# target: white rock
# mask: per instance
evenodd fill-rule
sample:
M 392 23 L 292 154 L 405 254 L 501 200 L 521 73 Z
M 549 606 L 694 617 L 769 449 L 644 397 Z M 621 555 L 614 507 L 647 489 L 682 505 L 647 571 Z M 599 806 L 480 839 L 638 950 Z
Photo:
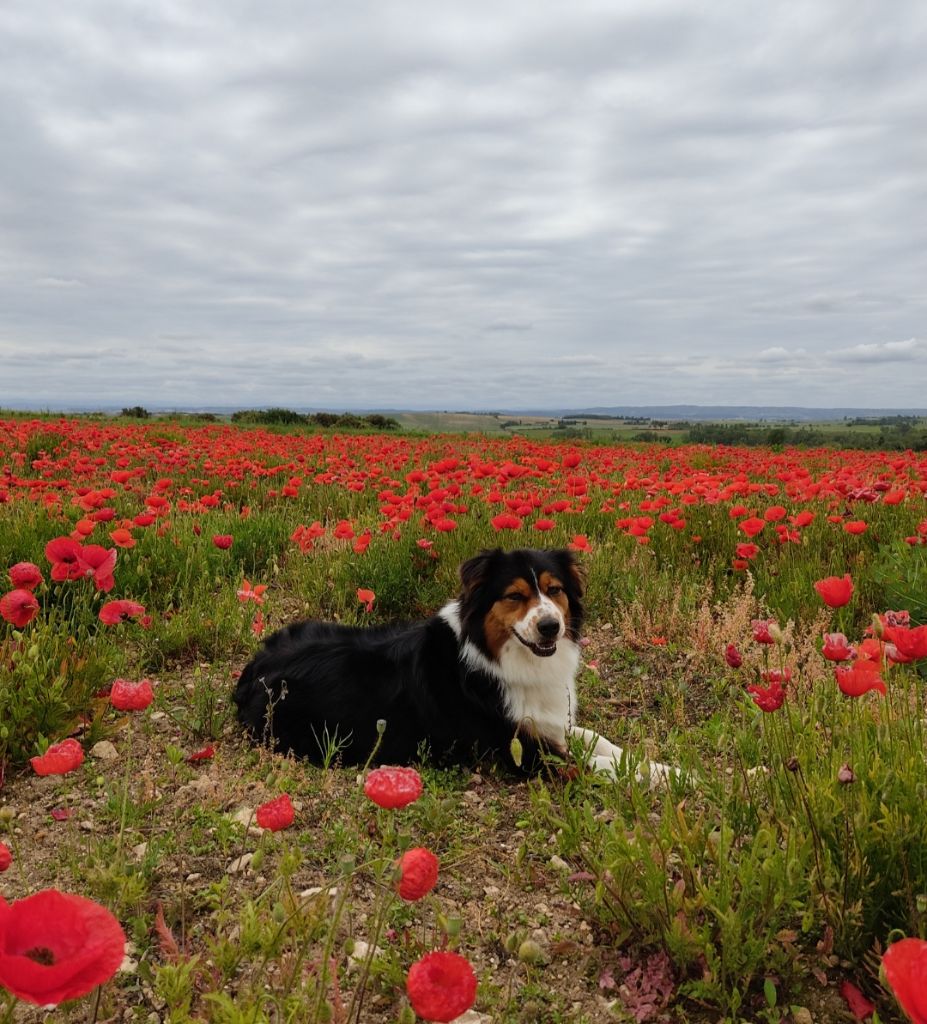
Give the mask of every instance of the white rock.
M 253 852 L 247 852 L 230 863 L 227 869 L 228 873 L 233 874 L 241 873 L 249 868 L 253 856 Z
M 94 744 L 90 751 L 91 757 L 106 761 L 118 759 L 119 755 L 118 751 L 114 744 L 108 740 L 101 740 Z

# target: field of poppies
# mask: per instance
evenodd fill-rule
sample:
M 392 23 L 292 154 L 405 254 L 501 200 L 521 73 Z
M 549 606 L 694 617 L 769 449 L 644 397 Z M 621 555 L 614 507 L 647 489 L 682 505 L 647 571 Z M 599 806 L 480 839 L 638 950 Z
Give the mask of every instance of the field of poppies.
M 38 1007 L 61 1004 L 62 1019 L 201 1021 L 545 1021 L 796 1021 L 859 1019 L 927 1021 L 927 840 L 924 688 L 927 662 L 927 454 L 650 445 L 617 448 L 481 437 L 313 433 L 186 422 L 10 417 L 0 428 L 0 776 L 0 1020 L 44 1019 Z M 235 676 L 265 633 L 297 617 L 316 616 L 357 623 L 430 614 L 457 590 L 457 565 L 482 547 L 569 546 L 582 554 L 590 613 L 579 699 L 583 723 L 638 753 L 681 765 L 684 776 L 667 791 L 648 791 L 628 772 L 617 784 L 557 766 L 528 784 L 490 768 L 359 773 L 339 767 L 334 743 L 327 772 L 249 748 L 234 725 L 229 699 Z

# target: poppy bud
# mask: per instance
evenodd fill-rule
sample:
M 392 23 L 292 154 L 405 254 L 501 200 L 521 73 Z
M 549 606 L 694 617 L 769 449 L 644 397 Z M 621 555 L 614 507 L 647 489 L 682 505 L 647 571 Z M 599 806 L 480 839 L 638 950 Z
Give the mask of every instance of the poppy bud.
M 848 763 L 844 763 L 839 767 L 837 775 L 837 779 L 840 784 L 845 785 L 850 784 L 856 781 L 855 774 Z
M 729 643 L 725 649 L 725 660 L 730 667 L 736 669 L 741 667 L 743 660 L 742 656 L 738 649 L 734 643 Z
M 791 756 L 785 763 L 786 769 L 791 772 L 797 772 L 799 769 L 799 762 L 797 757 Z

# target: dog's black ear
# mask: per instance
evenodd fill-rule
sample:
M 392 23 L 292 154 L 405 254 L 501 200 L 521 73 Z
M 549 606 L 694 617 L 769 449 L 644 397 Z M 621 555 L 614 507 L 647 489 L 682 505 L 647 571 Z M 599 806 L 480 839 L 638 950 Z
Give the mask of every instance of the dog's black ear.
M 561 549 L 556 552 L 557 557 L 563 567 L 564 575 L 571 580 L 577 597 L 582 597 L 585 589 L 586 573 L 584 566 L 579 562 L 573 552 L 567 549 Z
M 485 550 L 462 564 L 460 568 L 460 576 L 463 592 L 467 595 L 474 593 L 481 585 L 489 574 L 490 567 L 501 552 L 500 547 L 489 550 Z

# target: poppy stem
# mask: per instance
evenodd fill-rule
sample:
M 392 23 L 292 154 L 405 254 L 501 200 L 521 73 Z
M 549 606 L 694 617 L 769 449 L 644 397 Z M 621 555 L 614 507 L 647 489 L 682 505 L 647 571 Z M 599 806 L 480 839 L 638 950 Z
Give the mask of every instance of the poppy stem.
M 99 1009 L 101 998 L 102 986 L 98 985 L 94 991 L 90 1012 L 88 1018 L 88 1024 L 95 1024 L 98 1016 Z

